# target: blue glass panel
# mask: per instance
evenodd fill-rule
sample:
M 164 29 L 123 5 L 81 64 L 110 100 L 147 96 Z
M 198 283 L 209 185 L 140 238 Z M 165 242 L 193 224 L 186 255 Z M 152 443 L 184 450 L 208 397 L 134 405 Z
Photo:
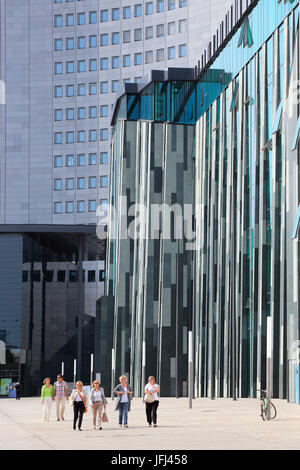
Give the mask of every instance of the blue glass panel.
M 197 84 L 197 119 L 201 116 L 207 108 L 217 97 L 237 74 L 246 65 L 273 33 L 276 28 L 280 26 L 284 19 L 295 9 L 294 21 L 298 23 L 298 8 L 296 1 L 289 3 L 266 0 L 260 0 L 248 17 L 249 28 L 245 27 L 246 21 L 241 26 L 201 78 L 201 82 Z M 245 38 L 249 47 L 239 47 L 241 44 L 241 38 Z M 201 96 L 203 96 L 203 101 L 201 106 Z M 210 80 L 213 75 L 215 80 Z
M 155 121 L 157 121 L 162 122 L 166 120 L 166 97 L 167 87 L 165 83 L 160 82 L 156 82 L 155 85 Z
M 278 132 L 281 120 L 283 107 L 283 103 L 282 100 L 278 107 L 276 114 L 275 121 L 273 128 L 273 134 L 277 132 Z
M 205 112 L 209 105 L 213 103 L 217 96 L 219 96 L 223 89 L 229 84 L 233 77 L 232 73 L 225 73 L 224 69 L 215 70 L 211 69 L 206 72 L 204 77 L 197 84 L 197 117 L 201 116 Z
M 190 81 L 175 81 L 170 83 L 169 92 L 170 96 L 169 103 L 170 101 L 169 120 L 173 122 L 192 124 L 195 122 L 195 86 L 194 82 Z
M 267 49 L 266 72 L 266 130 L 265 143 L 269 141 L 272 137 L 272 133 L 273 105 L 273 66 L 274 62 L 273 51 L 273 36 L 267 43 Z
M 297 28 L 298 30 L 299 16 L 299 8 L 297 8 L 295 9 L 294 18 L 294 35 L 296 38 Z
M 154 97 L 154 85 L 152 82 L 141 94 L 141 104 L 140 119 L 151 120 L 153 120 Z
M 231 100 L 230 111 L 232 111 L 236 106 L 238 101 L 239 93 L 239 82 L 237 78 L 233 92 L 232 101 Z
M 283 97 L 283 92 L 284 72 L 284 29 L 283 25 L 279 28 L 278 47 L 278 103 Z
M 238 47 L 240 47 L 243 43 L 243 47 L 252 47 L 252 46 L 254 43 L 250 25 L 248 17 L 244 20 L 244 21 L 241 27 L 239 40 L 238 43 Z
M 139 104 L 139 95 L 133 94 L 128 94 L 127 97 L 127 119 L 130 120 L 138 120 L 139 118 L 139 111 L 140 113 Z

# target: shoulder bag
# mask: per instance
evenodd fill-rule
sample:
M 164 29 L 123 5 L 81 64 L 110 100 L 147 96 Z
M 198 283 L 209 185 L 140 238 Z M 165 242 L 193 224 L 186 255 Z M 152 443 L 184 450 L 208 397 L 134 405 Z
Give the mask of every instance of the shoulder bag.
M 144 397 L 144 403 L 153 403 L 155 401 L 153 395 L 149 393 L 146 393 Z
M 84 411 L 84 413 L 88 412 L 88 408 L 87 408 L 84 400 L 81 394 L 78 389 L 77 390 L 79 394 L 79 396 L 80 396 L 85 408 Z

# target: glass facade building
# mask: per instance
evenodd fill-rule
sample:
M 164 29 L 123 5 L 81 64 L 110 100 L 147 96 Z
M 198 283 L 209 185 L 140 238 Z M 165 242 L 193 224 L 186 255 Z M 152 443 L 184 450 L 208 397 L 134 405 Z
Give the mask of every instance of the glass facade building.
M 299 295 L 293 289 L 299 283 L 295 268 L 297 242 L 291 240 L 299 199 L 296 190 L 298 183 L 297 149 L 292 145 L 299 117 L 299 101 L 294 90 L 299 81 L 299 2 L 270 2 L 261 0 L 249 15 L 245 17 L 239 29 L 204 76 L 217 71 L 233 71 L 230 83 L 220 82 L 220 94 L 210 96 L 210 84 L 206 85 L 207 104 L 202 105 L 196 125 L 195 164 L 195 216 L 198 238 L 195 253 L 195 360 L 197 364 L 195 384 L 198 396 L 229 396 L 236 392 L 240 396 L 256 396 L 257 389 L 266 387 L 266 366 L 267 344 L 272 353 L 273 396 L 295 400 L 295 374 L 294 341 L 298 340 Z M 271 330 L 267 331 L 268 316 L 271 321 Z M 202 87 L 201 78 L 197 85 L 198 89 Z M 208 220 L 208 225 L 203 226 L 203 220 Z
M 106 291 L 114 306 L 114 323 L 111 329 L 111 344 L 114 348 L 116 365 L 122 373 L 128 373 L 132 383 L 142 394 L 141 373 L 158 376 L 163 395 L 187 395 L 187 343 L 188 329 L 193 331 L 194 391 L 195 397 L 256 397 L 257 389 L 266 387 L 267 351 L 271 357 L 273 396 L 297 401 L 299 396 L 299 340 L 300 336 L 299 307 L 299 142 L 300 138 L 299 63 L 299 1 L 259 0 L 244 4 L 234 27 L 229 28 L 230 18 L 226 17 L 223 31 L 195 70 L 155 72 L 135 87 L 127 88 L 116 104 L 113 121 L 111 201 L 119 215 L 121 196 L 127 196 L 126 207 L 141 202 L 141 192 L 149 212 L 152 204 L 178 204 L 182 210 L 192 202 L 194 236 L 192 250 L 186 238 L 153 241 L 149 236 L 143 243 L 129 240 L 123 246 L 122 231 L 130 226 L 131 218 L 110 225 Z M 150 219 L 148 212 L 144 217 L 147 231 Z M 186 174 L 179 165 L 182 158 L 184 162 Z M 161 164 L 155 163 L 159 155 Z
M 172 205 L 174 220 L 184 203 L 192 205 L 191 183 L 193 170 L 192 156 L 194 127 L 179 124 L 175 126 L 165 123 L 118 121 L 116 125 L 113 143 L 113 178 L 111 198 L 117 213 L 130 214 L 126 222 L 116 218 L 110 228 L 110 238 L 106 260 L 110 260 L 106 275 L 107 293 L 109 298 L 100 298 L 104 305 L 99 311 L 104 318 L 104 329 L 109 330 L 108 322 L 114 321 L 113 327 L 110 331 L 112 345 L 116 353 L 116 378 L 126 371 L 137 392 L 143 387 L 143 379 L 140 373 L 142 366 L 142 350 L 145 343 L 147 362 L 147 374 L 154 370 L 165 394 L 171 396 L 175 383 L 175 368 L 179 369 L 183 386 L 187 388 L 187 378 L 184 366 L 185 341 L 182 335 L 180 359 L 176 362 L 173 358 L 176 345 L 176 337 L 173 331 L 188 331 L 192 296 L 190 283 L 192 264 L 192 253 L 185 250 L 185 243 L 177 241 L 175 230 L 175 219 L 169 227 L 167 220 L 168 207 Z M 135 239 L 130 236 L 137 227 L 141 218 L 140 237 Z M 109 385 L 109 369 L 103 370 L 103 362 L 101 368 L 103 380 L 108 380 L 106 389 Z M 155 210 L 156 227 L 150 226 L 151 215 L 150 206 Z M 182 287 L 179 300 L 176 284 L 179 280 Z M 143 213 L 138 213 L 144 206 L 150 209 Z M 174 171 L 164 172 L 165 165 Z M 159 235 L 161 231 L 167 232 L 165 238 Z M 150 229 L 154 232 L 153 238 L 149 239 Z M 112 318 L 112 304 L 114 314 Z M 113 297 L 113 303 L 109 301 Z
M 65 380 L 73 382 L 74 358 L 77 360 L 77 374 L 87 383 L 89 382 L 90 354 L 94 352 L 94 340 L 95 319 L 85 314 L 85 285 L 90 281 L 91 271 L 83 270 L 83 260 L 96 258 L 98 252 L 104 252 L 104 245 L 96 240 L 95 227 L 82 227 L 62 226 L 58 227 L 40 226 L 0 225 L 0 277 L 1 281 L 0 292 L 0 381 L 7 383 L 20 381 L 23 395 L 27 396 L 38 395 L 45 376 L 55 378 L 61 371 L 64 362 Z
M 166 0 L 141 1 L 101 0 L 16 0 L 12 1 L 0 0 L 0 222 L 3 233 L 12 224 L 17 224 L 22 234 L 29 225 L 47 225 L 54 239 L 60 238 L 51 229 L 64 225 L 84 227 L 95 231 L 97 209 L 107 207 L 110 176 L 110 159 L 109 150 L 111 135 L 110 121 L 116 95 L 125 83 L 137 84 L 152 68 L 164 68 L 169 66 L 186 67 L 195 62 L 195 57 L 204 45 L 204 38 L 216 27 L 226 8 L 223 0 L 209 1 L 205 0 L 173 1 L 170 9 Z M 33 258 L 34 271 L 40 271 L 40 281 L 34 280 L 33 294 L 26 292 L 31 284 L 31 271 L 26 264 L 24 271 L 28 271 L 29 281 L 20 284 L 20 262 L 15 280 L 15 290 L 34 303 L 34 322 L 33 337 L 36 360 L 33 369 L 27 360 L 26 391 L 37 390 L 36 383 L 31 383 L 30 373 L 39 379 L 43 363 L 38 363 L 41 325 L 39 297 L 44 298 L 46 322 L 46 328 L 53 339 L 53 350 L 47 350 L 50 335 L 46 340 L 46 369 L 49 376 L 59 360 L 57 344 L 62 345 L 60 327 L 66 329 L 69 310 L 75 307 L 72 295 L 66 268 L 58 269 L 57 274 L 66 270 L 65 285 L 60 281 L 50 281 L 41 268 L 41 260 Z M 84 285 L 84 312 L 92 325 L 96 315 L 96 302 L 104 291 L 104 267 L 103 250 L 100 256 L 84 257 L 83 268 L 87 275 Z M 12 271 L 7 258 L 1 273 L 2 289 L 0 294 L 5 300 L 0 306 L 0 342 L 10 337 L 2 323 L 8 322 L 6 304 L 7 273 Z M 69 359 L 73 354 L 73 345 L 69 351 L 69 340 L 74 330 L 73 315 L 69 335 L 65 333 L 66 349 L 66 375 L 73 369 Z M 20 319 L 29 319 L 30 304 L 22 312 L 18 305 L 8 311 Z M 195 20 L 199 5 L 202 11 L 201 28 Z M 61 296 L 68 300 L 58 304 L 53 302 Z M 15 373 L 16 369 L 9 367 L 2 372 Z M 12 250 L 9 257 L 14 266 L 14 254 Z M 13 342 L 14 349 L 20 349 L 20 343 Z M 21 244 L 29 239 L 20 237 Z M 10 283 L 10 294 L 15 291 Z M 47 323 L 48 316 L 54 323 Z M 13 325 L 18 329 L 17 321 Z

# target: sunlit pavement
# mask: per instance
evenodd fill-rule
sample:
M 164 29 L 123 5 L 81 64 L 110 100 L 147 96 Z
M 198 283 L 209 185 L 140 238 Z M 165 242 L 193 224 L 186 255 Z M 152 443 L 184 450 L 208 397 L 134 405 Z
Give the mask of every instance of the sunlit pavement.
M 0 399 L 0 450 L 7 450 L 52 450 L 91 449 L 124 450 L 147 450 L 238 449 L 300 449 L 300 406 L 281 400 L 273 400 L 279 414 L 274 421 L 264 422 L 260 419 L 259 400 L 249 399 L 242 399 L 235 402 L 228 399 L 193 399 L 193 408 L 189 409 L 189 399 L 161 398 L 158 410 L 158 428 L 149 428 L 146 420 L 145 407 L 140 398 L 133 399 L 132 410 L 129 414 L 128 428 L 119 428 L 118 423 L 118 413 L 114 411 L 115 402 L 108 398 L 109 403 L 107 408 L 109 423 L 104 423 L 102 431 L 93 429 L 91 408 L 83 417 L 82 433 L 72 428 L 72 409 L 67 402 L 64 421 L 57 422 L 54 403 L 49 423 L 43 423 L 42 410 L 39 398 L 22 398 L 19 402 L 14 399 Z

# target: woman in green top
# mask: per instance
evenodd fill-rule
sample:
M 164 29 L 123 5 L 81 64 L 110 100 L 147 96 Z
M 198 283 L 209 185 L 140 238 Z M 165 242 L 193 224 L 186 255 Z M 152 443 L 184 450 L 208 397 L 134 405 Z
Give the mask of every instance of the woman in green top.
M 44 417 L 44 422 L 48 421 L 49 422 L 50 413 L 51 413 L 52 402 L 54 399 L 54 389 L 53 384 L 52 386 L 50 382 L 51 382 L 50 378 L 45 378 L 44 383 L 43 381 L 44 384 L 41 390 L 41 404 L 43 405 Z

